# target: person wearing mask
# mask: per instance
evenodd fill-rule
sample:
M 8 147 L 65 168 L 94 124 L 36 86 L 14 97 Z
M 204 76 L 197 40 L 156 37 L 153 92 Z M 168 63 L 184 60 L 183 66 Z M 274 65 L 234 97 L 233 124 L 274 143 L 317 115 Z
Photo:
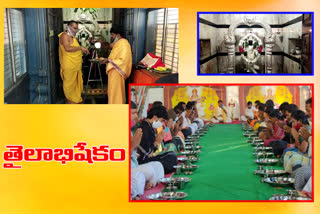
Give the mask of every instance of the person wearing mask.
M 140 144 L 142 137 L 143 133 L 141 128 L 137 128 L 133 133 L 131 139 L 131 197 L 134 201 L 140 199 L 140 196 L 143 195 L 145 189 L 149 189 L 157 185 L 160 179 L 164 177 L 164 169 L 161 163 L 157 161 L 153 161 L 143 164 L 139 164 L 137 160 L 138 155 L 136 151 Z M 131 121 L 137 121 L 138 119 L 137 111 L 137 107 L 135 103 L 131 102 Z M 131 122 L 131 128 L 135 127 L 135 123 Z
M 67 104 L 78 104 L 83 102 L 81 95 L 83 90 L 82 67 L 82 54 L 89 54 L 88 49 L 80 46 L 76 38 L 75 37 L 78 30 L 78 23 L 72 20 L 68 22 L 67 27 L 65 32 L 63 32 L 58 35 L 59 39 L 59 51 L 60 71 L 60 75 L 62 79 L 63 83 L 63 89 Z
M 142 135 L 141 142 L 137 149 L 138 156 L 138 163 L 141 164 L 147 163 L 153 161 L 159 161 L 163 166 L 165 173 L 169 173 L 174 171 L 173 166 L 177 165 L 177 158 L 175 152 L 166 152 L 158 155 L 154 155 L 163 141 L 164 138 L 167 131 L 163 128 L 162 123 L 166 120 L 168 120 L 168 114 L 166 108 L 163 106 L 157 106 L 152 108 L 151 108 L 147 114 L 147 118 L 142 121 L 140 127 L 143 133 Z
M 112 49 L 109 57 L 105 59 L 100 62 L 102 64 L 107 64 L 106 68 L 106 72 L 108 76 L 108 104 L 126 104 L 125 80 L 130 76 L 132 65 L 132 55 L 130 43 L 123 37 L 124 31 L 120 26 L 114 25 L 110 30 L 112 43 L 109 45 Z

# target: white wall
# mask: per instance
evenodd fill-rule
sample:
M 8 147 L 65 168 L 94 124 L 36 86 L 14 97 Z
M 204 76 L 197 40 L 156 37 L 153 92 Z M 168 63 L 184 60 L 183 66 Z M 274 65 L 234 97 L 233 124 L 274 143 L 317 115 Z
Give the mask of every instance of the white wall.
M 164 103 L 164 89 L 162 88 L 149 88 L 148 91 L 147 95 L 149 100 L 149 103 L 152 103 L 156 101 L 162 101 L 160 102 Z
M 299 105 L 300 110 L 305 111 L 305 103 L 308 98 L 309 100 L 309 90 L 310 90 L 308 86 L 301 86 L 299 87 L 300 91 L 300 107 Z
M 234 100 L 235 106 L 235 107 L 233 119 L 239 119 L 240 117 L 240 113 L 239 96 L 239 86 L 226 86 L 226 99 L 228 99 L 224 102 L 227 107 L 228 105 L 228 109 L 229 108 L 228 104 L 232 98 L 233 102 Z
M 146 99 L 144 105 L 142 113 L 142 117 L 145 118 L 147 115 L 147 111 L 150 103 L 152 103 L 156 101 L 161 101 L 164 105 L 164 88 L 148 88 L 147 91 Z

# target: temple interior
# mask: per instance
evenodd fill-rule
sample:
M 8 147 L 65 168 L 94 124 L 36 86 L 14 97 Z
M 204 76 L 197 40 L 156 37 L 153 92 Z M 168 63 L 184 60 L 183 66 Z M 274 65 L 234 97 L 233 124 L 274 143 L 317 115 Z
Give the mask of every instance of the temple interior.
M 121 29 L 122 37 L 130 43 L 132 62 L 131 71 L 126 81 L 127 89 L 129 83 L 178 83 L 179 22 L 177 8 L 6 8 L 4 15 L 4 87 L 5 103 L 12 104 L 61 104 L 65 102 L 65 96 L 60 72 L 59 51 L 59 34 L 66 31 L 67 24 L 72 20 L 78 22 L 78 30 L 75 37 L 80 45 L 89 50 L 89 54 L 82 54 L 81 71 L 83 83 L 81 94 L 84 103 L 91 104 L 106 104 L 111 96 L 108 90 L 109 80 L 106 70 L 106 65 L 89 60 L 100 58 L 108 58 L 111 51 L 109 44 L 112 44 L 110 30 L 114 25 Z M 141 63 L 151 53 L 153 57 L 148 58 L 151 63 Z M 128 90 L 125 90 L 128 97 Z

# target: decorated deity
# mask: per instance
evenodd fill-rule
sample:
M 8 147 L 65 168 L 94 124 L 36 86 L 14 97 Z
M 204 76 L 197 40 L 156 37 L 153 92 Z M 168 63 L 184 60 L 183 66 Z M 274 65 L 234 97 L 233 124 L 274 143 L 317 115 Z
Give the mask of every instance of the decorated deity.
M 236 104 L 234 100 L 232 99 L 234 98 L 231 98 L 228 103 L 228 106 L 230 114 L 231 119 L 234 120 L 235 118 Z
M 268 88 L 265 96 L 265 101 L 270 100 L 271 100 L 275 102 L 276 100 L 276 95 L 273 95 L 272 89 L 270 88 Z
M 192 92 L 192 96 L 188 99 L 191 101 L 197 101 L 198 103 L 199 98 L 198 94 L 198 90 L 197 89 L 193 89 Z
M 240 39 L 238 47 L 240 54 L 241 52 L 241 57 L 247 64 L 247 72 L 257 73 L 256 69 L 257 70 L 259 70 L 259 66 L 255 64 L 260 57 L 260 53 L 261 53 L 263 48 L 262 46 L 263 44 L 260 38 L 257 36 L 250 30 L 250 32 L 242 38 Z M 245 55 L 246 52 L 246 57 Z

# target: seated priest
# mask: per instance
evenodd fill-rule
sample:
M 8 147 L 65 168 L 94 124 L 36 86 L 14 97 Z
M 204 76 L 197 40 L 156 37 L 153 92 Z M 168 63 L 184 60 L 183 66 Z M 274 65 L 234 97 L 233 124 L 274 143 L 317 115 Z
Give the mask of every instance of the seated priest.
M 231 123 L 232 121 L 228 113 L 228 112 L 227 108 L 224 105 L 222 100 L 219 100 L 218 103 L 218 107 L 214 109 L 212 122 L 217 123 Z

